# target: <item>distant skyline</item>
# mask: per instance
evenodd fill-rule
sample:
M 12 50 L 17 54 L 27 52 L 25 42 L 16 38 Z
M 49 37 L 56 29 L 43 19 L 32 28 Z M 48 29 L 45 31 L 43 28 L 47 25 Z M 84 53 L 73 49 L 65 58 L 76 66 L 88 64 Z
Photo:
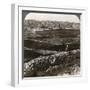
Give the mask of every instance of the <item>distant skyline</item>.
M 30 20 L 30 19 L 42 21 L 48 21 L 46 20 L 51 21 L 58 21 L 69 22 L 80 23 L 80 22 L 79 18 L 75 15 L 67 14 L 58 14 L 44 13 L 30 13 L 26 15 L 25 20 Z

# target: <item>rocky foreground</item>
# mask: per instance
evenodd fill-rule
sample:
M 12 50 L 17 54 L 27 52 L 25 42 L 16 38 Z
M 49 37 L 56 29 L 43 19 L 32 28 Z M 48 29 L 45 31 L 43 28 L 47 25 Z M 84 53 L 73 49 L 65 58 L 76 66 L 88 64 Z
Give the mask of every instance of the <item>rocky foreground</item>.
M 58 52 L 56 54 L 45 56 L 41 56 L 37 58 L 36 58 L 24 63 L 24 77 L 32 77 L 47 76 L 56 76 L 61 75 L 61 76 L 65 74 L 71 75 L 75 75 L 79 74 L 80 70 L 80 49 L 77 49 L 77 50 Z

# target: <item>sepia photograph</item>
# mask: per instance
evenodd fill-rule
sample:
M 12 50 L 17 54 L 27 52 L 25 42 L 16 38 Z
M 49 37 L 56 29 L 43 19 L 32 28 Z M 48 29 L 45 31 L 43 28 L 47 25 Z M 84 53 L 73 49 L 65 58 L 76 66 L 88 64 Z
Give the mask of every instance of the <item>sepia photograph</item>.
M 26 77 L 40 77 L 57 76 L 75 76 L 80 75 L 80 54 L 80 14 L 76 13 L 69 13 L 65 12 L 65 13 L 56 12 L 36 11 L 22 10 L 22 40 L 23 38 L 22 44 L 22 48 L 23 52 L 22 53 L 23 58 L 22 69 L 22 74 L 23 78 Z

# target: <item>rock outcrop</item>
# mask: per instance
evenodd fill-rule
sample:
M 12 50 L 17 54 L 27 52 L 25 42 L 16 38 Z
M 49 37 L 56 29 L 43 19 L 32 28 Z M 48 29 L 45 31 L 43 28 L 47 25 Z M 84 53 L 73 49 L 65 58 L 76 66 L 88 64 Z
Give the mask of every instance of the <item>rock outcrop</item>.
M 63 52 L 57 52 L 56 54 L 45 56 L 41 56 L 37 58 L 31 60 L 25 63 L 24 64 L 24 77 L 32 77 L 39 76 L 37 77 L 42 76 L 52 76 L 56 75 L 71 74 L 69 75 L 73 74 L 73 75 L 78 73 L 80 70 L 80 50 L 78 49 L 76 50 L 69 51 L 65 52 L 67 51 Z

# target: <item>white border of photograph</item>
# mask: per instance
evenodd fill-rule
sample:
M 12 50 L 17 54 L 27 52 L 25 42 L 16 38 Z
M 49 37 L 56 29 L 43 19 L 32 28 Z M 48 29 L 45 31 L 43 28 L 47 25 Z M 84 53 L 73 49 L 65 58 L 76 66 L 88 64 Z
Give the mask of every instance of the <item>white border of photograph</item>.
M 85 40 L 84 42 L 85 38 L 84 40 L 84 34 L 86 30 L 86 15 L 87 13 L 85 8 L 76 8 L 70 7 L 72 8 L 68 7 L 58 7 L 54 8 L 50 7 L 37 7 L 28 5 L 18 4 L 12 4 L 11 9 L 11 42 L 12 46 L 11 59 L 11 85 L 14 86 L 27 86 L 44 85 L 53 84 L 53 85 L 57 83 L 57 84 L 70 83 L 78 83 L 87 82 L 87 61 L 84 54 L 85 48 L 84 50 L 85 42 L 84 44 Z M 58 76 L 48 77 L 38 77 L 32 78 L 22 79 L 22 10 L 28 10 L 43 11 L 54 12 L 58 12 L 75 13 L 81 13 L 80 20 L 80 34 L 81 40 L 80 38 L 81 42 L 80 53 L 81 69 L 81 73 L 80 76 L 74 76 L 76 77 L 72 76 L 68 77 L 63 76 L 65 77 Z

